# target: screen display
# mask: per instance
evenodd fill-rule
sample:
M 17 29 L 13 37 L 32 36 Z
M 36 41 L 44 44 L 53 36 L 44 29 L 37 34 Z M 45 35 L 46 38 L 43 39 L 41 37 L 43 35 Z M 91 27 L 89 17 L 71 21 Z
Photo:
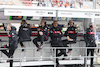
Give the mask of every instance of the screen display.
M 0 31 L 4 31 L 4 24 L 2 23 L 0 23 Z
M 52 21 L 53 19 L 53 17 L 44 17 L 41 19 L 46 20 Z
M 68 19 L 65 17 L 58 17 L 58 20 L 65 21 Z
M 25 19 L 30 20 L 39 20 L 41 18 L 39 17 L 33 16 L 35 17 L 31 16 L 29 16 Z
M 23 16 L 10 16 L 10 20 L 24 20 L 25 17 Z

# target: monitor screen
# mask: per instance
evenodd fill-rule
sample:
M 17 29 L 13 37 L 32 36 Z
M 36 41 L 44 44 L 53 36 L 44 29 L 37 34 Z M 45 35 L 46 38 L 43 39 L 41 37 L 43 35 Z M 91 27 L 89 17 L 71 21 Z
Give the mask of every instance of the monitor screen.
M 25 19 L 28 20 L 39 20 L 41 18 L 39 17 L 34 16 L 33 18 L 33 16 L 29 16 Z
M 41 19 L 49 21 L 53 21 L 53 17 L 44 17 Z
M 10 20 L 24 20 L 25 17 L 23 16 L 10 16 Z

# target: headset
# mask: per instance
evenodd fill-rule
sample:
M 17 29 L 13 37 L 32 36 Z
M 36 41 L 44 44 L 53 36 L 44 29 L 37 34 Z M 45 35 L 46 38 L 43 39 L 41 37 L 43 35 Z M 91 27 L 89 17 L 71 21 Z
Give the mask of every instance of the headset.
M 92 23 L 91 23 L 89 23 L 89 27 L 91 27 L 92 29 L 93 25 Z
M 74 26 L 74 22 L 71 20 L 68 21 L 72 21 L 72 22 Z M 68 25 L 69 27 L 69 22 Z
M 55 22 L 59 22 L 56 20 L 54 22 L 53 20 L 53 24 Z

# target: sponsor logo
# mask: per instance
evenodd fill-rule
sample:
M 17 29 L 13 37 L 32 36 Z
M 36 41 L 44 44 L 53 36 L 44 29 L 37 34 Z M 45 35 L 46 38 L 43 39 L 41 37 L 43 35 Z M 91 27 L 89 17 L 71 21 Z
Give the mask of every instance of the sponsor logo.
M 8 13 L 22 13 L 22 11 L 8 11 Z
M 60 31 L 54 31 L 55 34 L 60 34 L 62 32 Z
M 40 11 L 36 11 L 36 13 L 44 13 L 46 12 Z
M 100 16 L 100 14 L 95 14 L 95 16 Z
M 48 14 L 53 14 L 53 12 L 48 12 Z
M 91 34 L 95 34 L 95 32 L 88 32 L 88 34 L 93 35 Z
M 9 37 L 11 37 L 10 33 L 8 36 Z
M 72 15 L 72 13 L 60 13 L 63 15 Z
M 75 34 L 75 31 L 68 31 L 67 33 L 71 34 Z

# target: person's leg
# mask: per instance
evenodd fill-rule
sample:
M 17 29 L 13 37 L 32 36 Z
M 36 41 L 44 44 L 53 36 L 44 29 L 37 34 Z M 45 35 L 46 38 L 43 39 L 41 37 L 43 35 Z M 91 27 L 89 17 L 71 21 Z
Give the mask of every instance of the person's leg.
M 93 67 L 93 60 L 94 58 L 91 58 L 91 60 L 90 67 Z M 94 55 L 94 49 L 91 49 L 91 56 L 93 57 Z
M 23 42 L 20 42 L 21 47 L 24 48 L 24 46 Z M 24 49 L 21 50 L 24 51 Z
M 0 50 L 0 51 L 6 55 L 8 58 L 9 56 L 9 52 L 8 54 L 7 50 Z M 1 47 L 2 48 L 8 48 L 6 44 L 5 46 Z
M 24 46 L 23 42 L 20 42 L 21 47 L 25 47 Z
M 57 55 L 60 56 L 62 55 L 67 56 L 66 51 L 66 49 L 59 49 L 60 51 L 61 52 Z M 59 42 L 58 47 L 64 47 L 62 43 L 60 43 Z
M 61 41 L 63 42 L 63 46 L 66 47 L 70 47 L 66 44 L 72 43 L 66 39 L 66 40 Z M 68 49 L 68 52 L 66 53 L 70 53 L 72 50 L 73 49 Z
M 65 47 L 70 47 L 68 46 L 67 46 L 68 42 L 67 38 L 66 40 L 62 40 L 63 46 Z
M 44 37 L 45 39 L 44 35 L 40 35 L 40 40 L 42 46 L 43 44 L 44 39 L 45 41 Z
M 11 50 L 9 50 L 9 56 L 12 57 L 13 57 L 13 55 L 15 51 L 15 49 Z
M 60 59 L 56 58 L 56 63 L 58 67 L 59 64 L 59 60 Z M 56 57 L 58 57 L 58 49 L 56 49 Z
M 15 49 L 13 50 L 9 50 L 9 54 L 10 58 L 13 58 L 13 55 L 15 51 Z M 13 60 L 10 60 L 10 67 L 13 67 Z
M 38 49 L 39 47 L 39 46 L 37 42 L 40 40 L 37 38 L 36 37 L 33 41 L 33 42 Z
M 87 56 L 89 56 L 90 49 L 87 49 Z
M 55 62 L 56 62 L 56 67 L 58 67 L 59 66 L 59 61 L 58 58 L 55 58 L 56 60 Z M 51 43 L 51 45 L 52 47 L 57 47 L 55 43 Z M 56 57 L 58 57 L 58 49 L 56 49 Z M 55 54 L 54 54 L 54 57 L 55 57 Z M 55 49 L 54 49 L 55 50 Z M 55 53 L 55 52 L 54 52 Z
M 41 44 L 40 45 L 38 49 L 36 50 L 39 51 L 43 48 L 43 41 L 47 41 L 47 37 L 45 35 L 41 35 L 39 36 Z

